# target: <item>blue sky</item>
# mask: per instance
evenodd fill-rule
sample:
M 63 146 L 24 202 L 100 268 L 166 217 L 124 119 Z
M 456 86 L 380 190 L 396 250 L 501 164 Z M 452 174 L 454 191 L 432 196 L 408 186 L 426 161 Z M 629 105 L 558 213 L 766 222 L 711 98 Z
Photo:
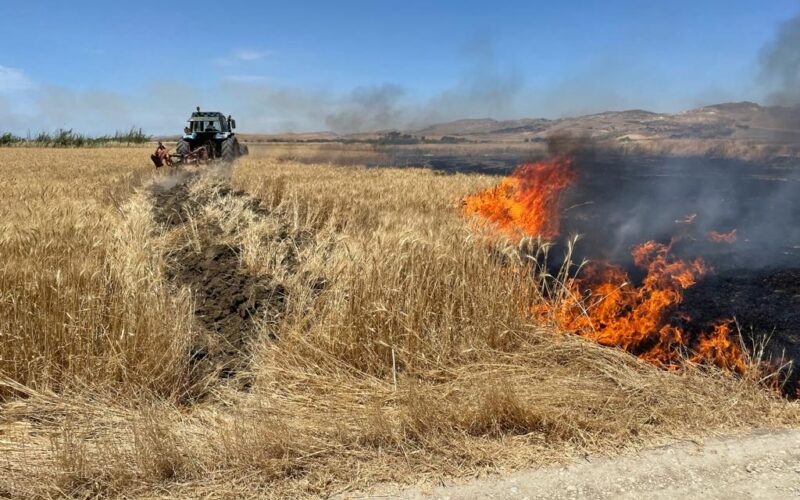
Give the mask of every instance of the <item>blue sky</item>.
M 759 77 L 759 58 L 782 24 L 800 13 L 799 1 L 572 1 L 458 1 L 220 2 L 202 1 L 162 2 L 140 1 L 123 8 L 107 1 L 0 1 L 0 32 L 5 42 L 0 54 L 0 130 L 24 131 L 71 127 L 93 134 L 138 125 L 153 133 L 176 131 L 195 103 L 235 114 L 242 129 L 270 132 L 332 129 L 350 131 L 388 127 L 408 127 L 463 117 L 553 117 L 628 108 L 675 111 L 710 103 L 733 100 L 762 100 L 771 89 Z

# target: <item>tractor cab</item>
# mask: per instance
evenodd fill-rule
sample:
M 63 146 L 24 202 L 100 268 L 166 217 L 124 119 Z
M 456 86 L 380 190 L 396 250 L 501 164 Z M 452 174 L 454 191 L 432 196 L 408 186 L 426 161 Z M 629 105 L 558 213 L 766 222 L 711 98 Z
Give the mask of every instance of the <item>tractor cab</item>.
M 227 117 L 221 113 L 217 112 L 202 112 L 198 110 L 192 114 L 188 121 L 188 125 L 185 130 L 185 138 L 196 139 L 198 135 L 212 134 L 218 139 L 225 139 L 232 135 L 232 131 L 235 127 L 235 121 L 229 116 Z

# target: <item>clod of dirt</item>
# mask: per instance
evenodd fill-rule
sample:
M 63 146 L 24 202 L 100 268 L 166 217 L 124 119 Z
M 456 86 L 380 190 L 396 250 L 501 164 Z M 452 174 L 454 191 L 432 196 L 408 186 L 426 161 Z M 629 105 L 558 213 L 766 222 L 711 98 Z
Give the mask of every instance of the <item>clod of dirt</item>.
M 226 245 L 212 244 L 200 253 L 189 247 L 176 251 L 169 257 L 173 264 L 166 276 L 177 284 L 191 288 L 195 292 L 196 304 L 195 315 L 208 331 L 220 334 L 234 350 L 244 349 L 248 330 L 252 328 L 252 323 L 267 306 L 273 311 L 284 309 L 285 291 L 281 285 L 272 284 L 268 279 L 251 275 L 240 270 L 238 249 Z
M 153 187 L 153 199 L 154 209 L 153 214 L 155 222 L 169 228 L 173 228 L 184 223 L 187 214 L 187 210 L 193 209 L 196 204 L 190 197 L 189 187 L 187 183 L 180 183 L 168 189 L 164 189 L 159 186 Z

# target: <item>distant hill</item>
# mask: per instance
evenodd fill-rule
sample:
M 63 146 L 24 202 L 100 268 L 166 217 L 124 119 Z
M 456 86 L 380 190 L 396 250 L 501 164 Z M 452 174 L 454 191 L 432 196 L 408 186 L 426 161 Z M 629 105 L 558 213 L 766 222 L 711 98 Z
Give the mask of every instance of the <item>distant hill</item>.
M 800 160 L 800 105 L 790 107 L 764 106 L 751 102 L 737 102 L 712 105 L 676 113 L 658 113 L 642 110 L 612 111 L 582 116 L 555 119 L 531 118 L 508 120 L 496 120 L 491 118 L 465 119 L 436 124 L 413 130 L 397 131 L 387 130 L 349 134 L 326 132 L 295 134 L 247 134 L 243 138 L 250 141 L 336 142 L 368 142 L 378 145 L 458 144 L 465 143 L 519 144 L 543 149 L 549 137 L 556 135 L 587 137 L 608 149 L 639 154 L 654 154 L 684 156 L 709 156 L 748 159 L 786 159 Z
M 430 137 L 455 136 L 481 141 L 504 142 L 538 141 L 556 133 L 564 133 L 589 136 L 598 140 L 639 141 L 673 139 L 719 139 L 800 144 L 800 106 L 790 107 L 766 107 L 750 102 L 738 102 L 713 105 L 677 113 L 656 113 L 643 110 L 630 110 L 556 119 L 535 119 L 495 120 L 490 118 L 478 119 L 465 119 L 433 125 L 409 132 L 415 135 Z

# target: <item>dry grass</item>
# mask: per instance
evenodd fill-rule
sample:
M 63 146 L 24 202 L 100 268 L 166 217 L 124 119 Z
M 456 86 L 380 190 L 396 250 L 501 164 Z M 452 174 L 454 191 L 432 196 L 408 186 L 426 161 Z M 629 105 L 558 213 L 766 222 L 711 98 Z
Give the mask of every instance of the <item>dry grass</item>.
M 648 155 L 684 157 L 707 157 L 733 159 L 756 162 L 772 161 L 776 158 L 797 158 L 800 153 L 797 147 L 791 144 L 773 143 L 766 143 L 755 141 L 724 139 L 669 139 L 659 138 L 604 144 L 610 148 L 633 156 Z
M 398 145 L 383 145 L 359 143 L 348 144 L 344 143 L 274 143 L 260 150 L 263 157 L 284 162 L 295 162 L 324 165 L 328 164 L 350 166 L 357 165 L 404 166 L 418 166 L 420 162 L 431 156 L 455 156 L 479 162 L 494 157 L 516 158 L 525 161 L 532 159 L 541 159 L 547 155 L 548 148 L 546 143 L 500 142 L 483 143 L 433 144 Z
M 150 172 L 138 159 L 141 149 L 117 149 L 90 153 L 79 150 L 56 151 L 21 148 L 0 150 L 0 254 L 4 257 L 0 266 L 0 374 L 35 390 L 75 384 L 108 385 L 120 390 L 152 389 L 159 392 L 179 387 L 190 320 L 187 295 L 169 293 L 161 277 L 159 253 L 149 246 L 149 206 L 142 200 L 128 197 Z M 8 389 L 0 386 L 0 397 L 8 395 Z
M 0 150 L 2 250 L 0 313 L 0 496 L 115 495 L 147 496 L 324 495 L 385 481 L 408 482 L 568 461 L 581 453 L 612 453 L 678 438 L 757 427 L 797 426 L 799 409 L 749 382 L 695 367 L 667 373 L 621 353 L 531 322 L 527 311 L 540 297 L 528 266 L 513 248 L 486 241 L 471 231 L 456 209 L 459 197 L 496 181 L 484 176 L 440 175 L 424 170 L 371 169 L 303 164 L 256 147 L 252 155 L 237 165 L 230 180 L 207 176 L 192 184 L 192 196 L 205 200 L 187 219 L 193 223 L 169 230 L 154 223 L 147 194 L 135 186 L 147 181 L 146 150 L 40 151 L 28 149 Z M 187 363 L 188 346 L 203 333 L 193 326 L 191 300 L 164 279 L 164 252 L 182 245 L 203 253 L 210 240 L 193 232 L 212 223 L 220 229 L 212 241 L 240 249 L 240 268 L 279 283 L 286 291 L 286 308 L 277 316 L 263 317 L 248 355 L 249 390 L 210 379 L 198 386 Z M 261 199 L 267 211 L 256 211 L 246 197 L 225 196 L 218 186 L 227 182 Z M 201 402 L 186 396 L 203 391 Z

